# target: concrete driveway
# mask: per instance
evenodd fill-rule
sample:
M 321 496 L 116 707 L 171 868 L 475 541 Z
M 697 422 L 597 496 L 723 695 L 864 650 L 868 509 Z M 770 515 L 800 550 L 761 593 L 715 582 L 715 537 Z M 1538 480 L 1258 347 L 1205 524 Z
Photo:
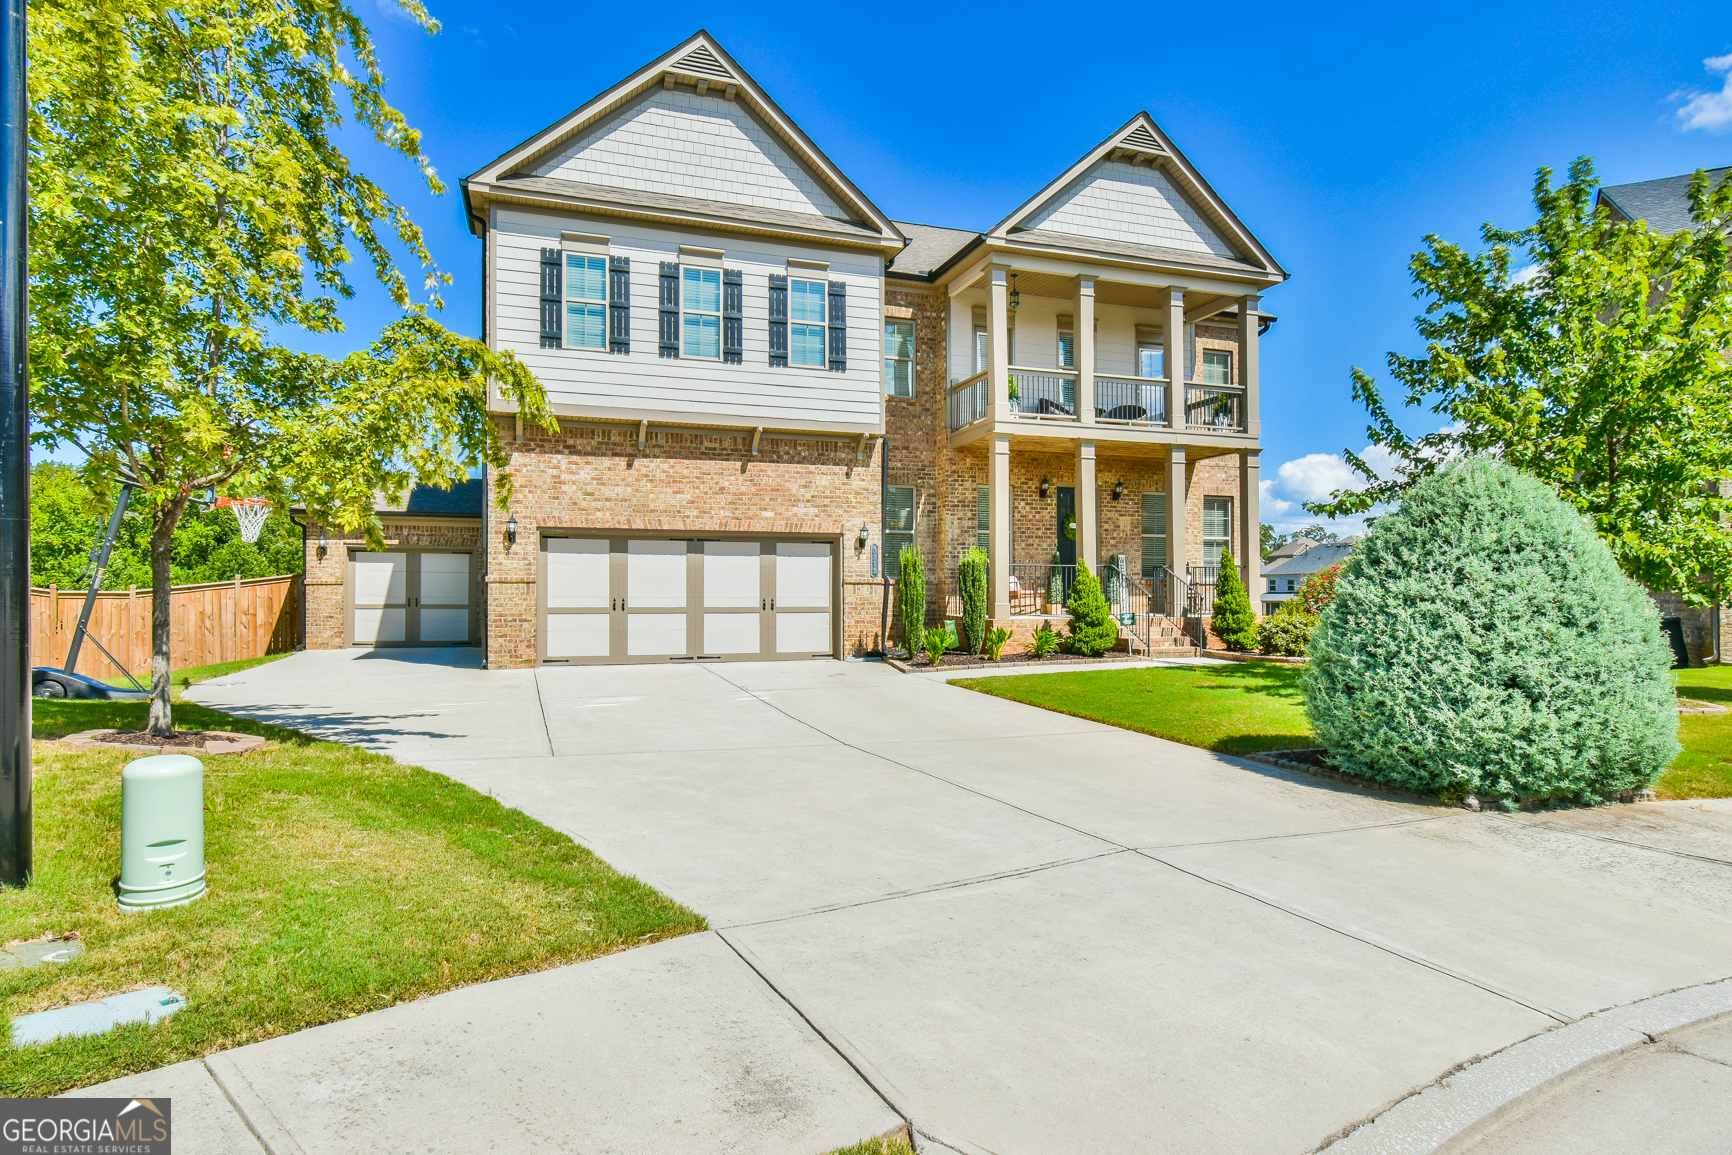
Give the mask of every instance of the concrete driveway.
M 479 671 L 472 653 L 308 652 L 194 689 L 199 702 L 387 752 L 465 782 L 537 817 L 709 918 L 713 932 L 556 971 L 466 990 L 231 1052 L 184 1074 L 189 1097 L 221 1090 L 269 1150 L 473 1150 L 507 1136 L 526 1150 L 818 1152 L 911 1122 L 925 1150 L 982 1153 L 1313 1151 L 1475 1058 L 1608 1009 L 1732 976 L 1732 809 L 1722 803 L 1660 804 L 1533 816 L 1476 814 L 1367 794 L 857 662 Z M 568 1130 L 550 1137 L 545 1110 Z

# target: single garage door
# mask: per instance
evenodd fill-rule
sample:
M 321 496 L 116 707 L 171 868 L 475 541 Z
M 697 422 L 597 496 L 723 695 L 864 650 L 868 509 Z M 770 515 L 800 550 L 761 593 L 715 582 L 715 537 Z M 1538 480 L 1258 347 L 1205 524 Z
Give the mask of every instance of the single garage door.
M 681 539 L 574 535 L 541 538 L 542 625 L 539 632 L 541 660 L 551 664 L 804 659 L 835 656 L 834 543 L 825 541 Z
M 351 644 L 367 646 L 465 645 L 474 644 L 472 556 L 469 552 L 424 550 L 352 551 L 348 577 L 347 633 Z

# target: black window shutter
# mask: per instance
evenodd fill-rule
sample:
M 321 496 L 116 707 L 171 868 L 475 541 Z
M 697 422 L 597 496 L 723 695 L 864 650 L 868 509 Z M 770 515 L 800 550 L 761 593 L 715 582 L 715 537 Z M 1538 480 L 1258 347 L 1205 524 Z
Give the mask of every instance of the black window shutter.
M 609 260 L 609 352 L 616 354 L 630 354 L 630 258 L 612 256 Z
M 828 339 L 827 346 L 829 367 L 831 371 L 846 371 L 846 306 L 845 283 L 831 280 L 828 285 L 827 303 L 828 329 Z
M 679 267 L 678 263 L 660 262 L 659 352 L 661 357 L 679 358 L 679 309 L 678 304 L 679 282 Z
M 722 294 L 722 331 L 721 342 L 723 361 L 730 363 L 741 363 L 743 355 L 743 273 L 739 270 L 724 270 Z
M 540 343 L 542 347 L 557 348 L 562 345 L 562 326 L 561 309 L 562 287 L 562 251 L 557 248 L 542 248 L 541 253 L 540 274 Z
M 788 333 L 787 328 L 788 306 L 788 276 L 774 274 L 769 276 L 769 364 L 773 367 L 788 367 Z

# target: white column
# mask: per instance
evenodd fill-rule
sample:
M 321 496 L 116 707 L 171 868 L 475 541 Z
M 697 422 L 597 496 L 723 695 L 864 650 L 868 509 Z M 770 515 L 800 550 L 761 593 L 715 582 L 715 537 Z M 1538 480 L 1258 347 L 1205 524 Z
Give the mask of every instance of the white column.
M 1240 484 L 1241 488 L 1240 511 L 1240 550 L 1236 551 L 1244 569 L 1244 578 L 1254 609 L 1260 612 L 1263 590 L 1260 555 L 1261 543 L 1260 498 L 1260 449 L 1250 449 L 1241 454 Z
M 1185 391 L 1186 348 L 1185 295 L 1183 290 L 1175 288 L 1169 290 L 1167 318 L 1164 327 L 1164 362 L 1168 381 L 1168 416 L 1174 430 L 1186 428 Z
M 1091 571 L 1098 575 L 1100 570 L 1099 539 L 1098 489 L 1096 477 L 1096 443 L 1091 440 L 1078 440 L 1075 451 L 1076 551 L 1078 559 L 1086 561 Z
M 1077 379 L 1075 395 L 1079 420 L 1086 425 L 1095 421 L 1095 339 L 1094 328 L 1096 279 L 1088 276 L 1079 277 L 1074 320 L 1074 342 Z
M 994 422 L 1010 421 L 1012 412 L 1008 396 L 1009 356 L 1009 336 L 1007 267 L 994 266 L 989 271 L 988 344 L 989 377 L 988 384 L 991 411 Z
M 1010 578 L 1012 514 L 1010 476 L 1010 436 L 1002 434 L 992 437 L 989 464 L 990 548 L 989 594 L 992 618 L 1009 620 L 1011 614 Z
M 1187 576 L 1188 549 L 1186 528 L 1187 518 L 1187 464 L 1185 447 L 1181 445 L 1169 446 L 1167 473 L 1167 530 L 1170 568 L 1180 579 Z M 1176 618 L 1183 613 L 1185 605 L 1186 587 L 1181 579 L 1169 582 L 1169 613 Z M 1172 349 L 1168 348 L 1167 357 L 1172 357 Z
M 1239 330 L 1238 334 L 1240 350 L 1239 381 L 1245 392 L 1245 432 L 1253 437 L 1260 437 L 1258 320 L 1257 313 L 1260 297 L 1255 294 L 1239 298 Z

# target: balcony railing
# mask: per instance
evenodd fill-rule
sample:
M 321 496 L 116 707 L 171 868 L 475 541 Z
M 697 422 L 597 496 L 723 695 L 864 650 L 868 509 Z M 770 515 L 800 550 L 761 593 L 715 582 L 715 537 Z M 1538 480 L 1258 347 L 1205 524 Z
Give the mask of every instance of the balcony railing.
M 990 412 L 987 372 L 980 372 L 952 386 L 948 396 L 947 413 L 948 428 L 953 431 L 988 416 Z
M 1094 406 L 1097 421 L 1116 423 L 1162 425 L 1167 424 L 1167 402 L 1168 382 L 1162 378 L 1109 376 L 1096 376 Z
M 1226 432 L 1244 432 L 1244 390 L 1238 387 L 1188 384 L 1186 388 L 1186 423 L 1190 429 L 1205 429 Z
M 1017 396 L 1011 403 L 1012 411 L 1019 417 L 1050 420 L 1076 420 L 1076 373 L 1013 367 L 1008 371 L 1017 384 Z

